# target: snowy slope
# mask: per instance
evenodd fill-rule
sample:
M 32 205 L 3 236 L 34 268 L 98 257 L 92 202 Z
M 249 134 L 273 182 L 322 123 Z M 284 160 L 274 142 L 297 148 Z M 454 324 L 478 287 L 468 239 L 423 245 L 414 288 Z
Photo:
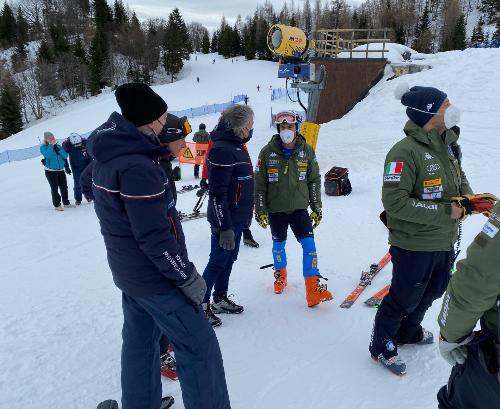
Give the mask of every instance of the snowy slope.
M 401 79 L 380 83 L 347 116 L 323 126 L 317 150 L 322 175 L 333 165 L 348 166 L 354 190 L 349 197 L 335 198 L 324 196 L 324 221 L 316 232 L 320 271 L 326 277 L 336 300 L 313 309 L 307 309 L 300 269 L 301 247 L 290 237 L 288 247 L 290 286 L 280 297 L 272 293 L 272 271 L 257 268 L 272 261 L 270 232 L 253 225 L 254 236 L 261 244 L 260 249 L 241 248 L 231 281 L 231 291 L 246 309 L 240 317 L 223 316 L 223 326 L 216 330 L 223 351 L 232 407 L 244 409 L 347 409 L 390 408 L 404 405 L 406 409 L 430 409 L 436 407 L 435 393 L 446 382 L 450 368 L 439 356 L 437 346 L 401 348 L 401 353 L 408 363 L 408 375 L 399 379 L 372 362 L 367 350 L 375 310 L 364 308 L 361 300 L 348 311 L 337 307 L 358 281 L 360 270 L 383 255 L 387 248 L 387 234 L 379 221 L 382 162 L 389 147 L 401 137 L 405 118 L 403 106 L 393 98 L 393 89 Z M 49 189 L 38 159 L 1 166 L 0 231 L 4 232 L 0 250 L 2 265 L 0 272 L 0 409 L 51 408 L 89 409 L 105 398 L 120 398 L 121 292 L 113 286 L 95 213 L 90 205 L 56 214 L 51 208 Z M 452 102 L 462 109 L 462 145 L 464 153 L 464 166 L 474 190 L 500 194 L 497 175 L 500 148 L 496 138 L 500 124 L 500 100 L 494 90 L 500 87 L 500 54 L 497 50 L 477 49 L 439 54 L 428 58 L 434 69 L 406 77 L 410 84 L 433 85 L 446 90 Z M 249 146 L 253 160 L 269 137 L 269 85 L 284 86 L 276 77 L 277 66 L 269 62 L 217 60 L 213 66 L 211 54 L 189 62 L 185 80 L 155 88 L 165 97 L 171 110 L 222 101 L 237 93 L 248 93 L 257 114 L 254 137 Z M 0 149 L 29 146 L 44 129 L 52 129 L 58 136 L 95 127 L 116 108 L 113 95 L 105 95 L 73 106 L 65 112 L 0 143 Z M 202 272 L 209 252 L 207 247 L 208 225 L 204 219 L 184 224 L 190 256 Z M 485 222 L 481 215 L 468 219 L 464 226 L 464 249 Z M 438 301 L 428 314 L 423 325 L 437 334 Z M 182 408 L 179 383 L 164 382 L 164 392 L 176 396 L 175 408 Z M 179 195 L 179 208 L 186 212 L 196 203 L 194 193 Z M 389 281 L 390 267 L 381 274 L 367 292 L 371 294 Z M 194 129 L 203 120 L 211 129 L 218 117 L 214 115 L 193 121 Z M 183 167 L 183 184 L 193 183 L 191 167 Z

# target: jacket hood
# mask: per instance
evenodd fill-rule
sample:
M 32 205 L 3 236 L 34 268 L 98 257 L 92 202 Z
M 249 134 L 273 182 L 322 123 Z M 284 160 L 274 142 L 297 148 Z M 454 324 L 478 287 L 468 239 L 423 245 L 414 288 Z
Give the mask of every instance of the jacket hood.
M 93 158 L 99 162 L 104 163 L 121 156 L 135 154 L 141 154 L 155 158 L 166 154 L 166 148 L 162 146 L 151 137 L 147 136 L 139 130 L 130 122 L 117 112 L 113 112 L 106 122 L 92 132 L 87 142 L 87 148 Z
M 414 123 L 413 121 L 409 120 L 404 127 L 404 131 L 406 135 L 413 138 L 419 142 L 429 145 L 441 141 L 441 137 L 435 129 L 428 131 Z M 448 145 L 458 140 L 458 134 L 454 130 L 450 129 L 445 132 L 444 144 Z
M 242 139 L 237 135 L 231 129 L 227 129 L 223 121 L 220 121 L 217 126 L 210 134 L 213 142 L 218 141 L 229 141 L 242 146 L 243 143 Z

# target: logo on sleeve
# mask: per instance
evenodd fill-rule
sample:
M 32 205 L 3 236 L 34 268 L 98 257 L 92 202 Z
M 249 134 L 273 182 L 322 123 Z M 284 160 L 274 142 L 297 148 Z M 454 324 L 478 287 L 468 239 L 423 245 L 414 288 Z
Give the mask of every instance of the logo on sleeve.
M 495 237 L 500 229 L 496 226 L 490 221 L 487 221 L 482 230 L 482 232 L 488 236 L 488 237 L 493 238 Z
M 385 172 L 383 180 L 385 182 L 392 183 L 396 183 L 400 182 L 404 163 L 402 162 L 388 162 L 385 168 Z
M 403 168 L 404 163 L 402 162 L 388 162 L 386 165 L 385 174 L 388 175 L 401 175 Z
M 425 161 L 426 160 L 431 160 L 435 158 L 430 154 L 426 152 L 424 156 Z

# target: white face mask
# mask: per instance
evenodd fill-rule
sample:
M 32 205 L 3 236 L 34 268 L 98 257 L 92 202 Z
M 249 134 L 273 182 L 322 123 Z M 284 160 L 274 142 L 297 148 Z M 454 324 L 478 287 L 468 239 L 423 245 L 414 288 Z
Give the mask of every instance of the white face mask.
M 444 120 L 445 126 L 447 129 L 451 129 L 452 127 L 457 125 L 460 121 L 460 113 L 461 115 L 459 108 L 453 105 L 450 105 L 446 110 L 444 114 Z
M 283 143 L 288 144 L 290 144 L 295 138 L 295 131 L 285 129 L 280 131 L 280 137 Z

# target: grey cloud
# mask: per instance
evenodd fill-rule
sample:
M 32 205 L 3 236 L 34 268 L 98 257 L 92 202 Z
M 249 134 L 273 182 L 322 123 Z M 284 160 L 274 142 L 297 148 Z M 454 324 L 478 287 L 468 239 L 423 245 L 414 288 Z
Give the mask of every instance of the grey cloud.
M 259 2 L 243 0 L 189 0 L 185 1 L 163 0 L 129 0 L 128 3 L 131 9 L 135 10 L 140 19 L 157 18 L 162 18 L 167 19 L 169 14 L 175 7 L 179 8 L 181 14 L 186 22 L 196 21 L 201 23 L 206 26 L 209 30 L 215 30 L 220 24 L 223 14 L 228 22 L 232 24 L 239 13 L 243 18 L 254 13 L 256 6 L 265 2 L 263 1 Z M 276 9 L 279 11 L 286 0 L 270 0 Z M 302 0 L 295 0 L 295 4 L 302 4 Z

